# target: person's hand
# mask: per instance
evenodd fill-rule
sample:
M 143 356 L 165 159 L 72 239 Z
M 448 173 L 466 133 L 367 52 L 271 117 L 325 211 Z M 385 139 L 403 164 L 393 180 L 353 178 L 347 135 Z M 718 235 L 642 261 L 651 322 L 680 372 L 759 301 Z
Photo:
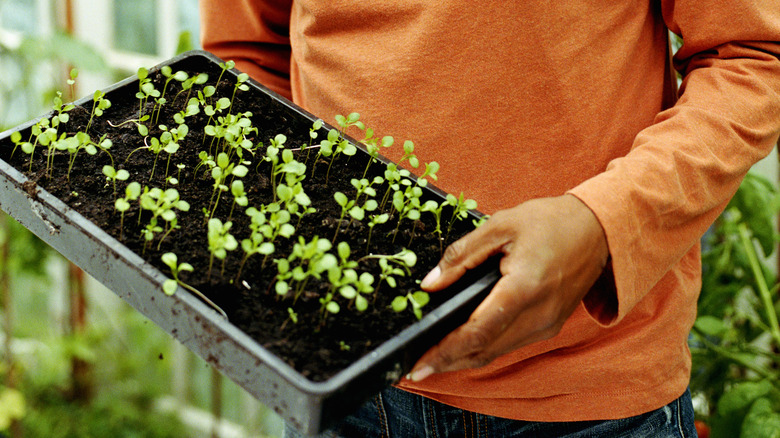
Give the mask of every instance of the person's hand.
M 449 246 L 438 265 L 423 279 L 422 288 L 429 291 L 441 290 L 454 282 L 468 270 L 477 266 L 494 254 L 503 254 L 500 264 L 501 278 L 465 324 L 456 329 L 422 356 L 407 377 L 413 381 L 419 381 L 434 373 L 479 367 L 487 364 L 499 356 L 531 343 L 551 338 L 557 334 L 600 275 L 608 259 L 608 249 L 603 229 L 590 209 L 572 194 L 558 197 L 531 200 L 513 208 L 497 212 L 480 227 Z

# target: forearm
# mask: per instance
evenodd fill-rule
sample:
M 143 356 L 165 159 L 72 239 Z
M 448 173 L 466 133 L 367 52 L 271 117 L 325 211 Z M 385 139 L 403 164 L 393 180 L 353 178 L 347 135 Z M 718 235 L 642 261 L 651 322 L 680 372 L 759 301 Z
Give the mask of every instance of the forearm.
M 627 156 L 612 162 L 604 172 L 571 191 L 594 210 L 605 229 L 610 248 L 618 303 L 615 314 L 595 312 L 594 317 L 604 324 L 618 322 L 699 239 L 724 208 L 751 166 L 769 152 L 776 144 L 780 125 L 780 43 L 729 42 L 704 50 L 678 62 L 684 74 L 680 100 L 674 107 L 659 114 L 654 124 L 641 132 Z M 779 22 L 773 38 L 780 41 Z

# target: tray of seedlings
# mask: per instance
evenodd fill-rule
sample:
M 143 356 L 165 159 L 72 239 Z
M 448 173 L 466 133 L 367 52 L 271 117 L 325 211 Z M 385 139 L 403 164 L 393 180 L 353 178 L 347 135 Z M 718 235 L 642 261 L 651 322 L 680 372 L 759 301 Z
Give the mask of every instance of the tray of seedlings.
M 317 433 L 386 386 L 399 380 L 422 353 L 465 320 L 499 277 L 495 264 L 474 269 L 448 290 L 429 295 L 419 290 L 420 279 L 436 265 L 446 245 L 478 226 L 484 218 L 463 194 L 446 194 L 434 186 L 438 163 L 419 163 L 412 141 L 377 136 L 354 114 L 321 116 L 335 119 L 332 127 L 234 69 L 234 64 L 202 51 L 188 52 L 69 104 L 58 93 L 48 114 L 0 134 L 0 208 L 270 408 L 303 434 Z M 392 163 L 380 152 L 398 147 L 400 159 Z

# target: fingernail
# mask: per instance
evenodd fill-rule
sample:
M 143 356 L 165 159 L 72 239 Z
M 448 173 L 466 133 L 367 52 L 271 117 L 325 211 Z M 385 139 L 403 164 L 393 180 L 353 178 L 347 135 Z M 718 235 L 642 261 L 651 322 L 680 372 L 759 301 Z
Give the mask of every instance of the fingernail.
M 441 267 L 437 266 L 427 274 L 424 278 L 421 283 L 421 288 L 426 288 L 430 286 L 440 277 L 441 273 Z
M 418 382 L 423 380 L 433 374 L 435 370 L 431 366 L 425 365 L 419 369 L 411 372 L 407 375 L 407 379 L 408 379 L 414 382 Z

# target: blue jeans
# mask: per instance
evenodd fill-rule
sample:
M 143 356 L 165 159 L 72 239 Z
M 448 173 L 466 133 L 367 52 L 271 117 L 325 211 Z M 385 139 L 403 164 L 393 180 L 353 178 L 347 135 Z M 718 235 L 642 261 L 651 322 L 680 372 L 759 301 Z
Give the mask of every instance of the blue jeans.
M 677 400 L 661 408 L 638 416 L 618 420 L 569 422 L 531 422 L 505 419 L 466 411 L 439 403 L 435 401 L 391 387 L 385 390 L 358 409 L 355 413 L 339 422 L 319 436 L 330 438 L 412 438 L 416 437 L 427 438 L 469 437 L 482 438 L 494 437 L 575 438 L 666 438 L 697 437 L 694 425 L 694 416 L 689 389 Z M 286 426 L 285 438 L 297 438 L 303 436 Z

